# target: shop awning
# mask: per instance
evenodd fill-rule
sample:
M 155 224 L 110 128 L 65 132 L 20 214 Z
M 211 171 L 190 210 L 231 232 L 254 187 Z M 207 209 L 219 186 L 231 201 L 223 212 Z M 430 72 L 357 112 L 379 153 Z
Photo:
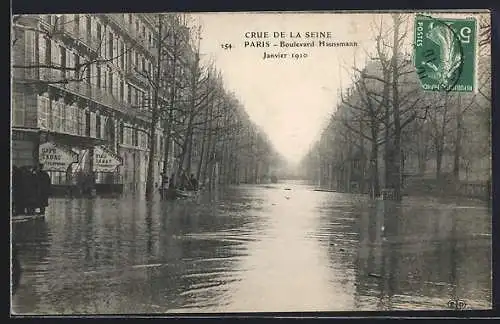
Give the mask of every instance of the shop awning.
M 43 169 L 47 171 L 60 171 L 65 172 L 71 164 L 78 162 L 78 155 L 70 149 L 57 144 L 52 142 L 47 142 L 39 145 L 39 162 L 43 164 Z
M 61 143 L 68 146 L 75 147 L 83 149 L 93 147 L 99 145 L 103 145 L 108 143 L 107 140 L 85 136 L 76 135 L 63 133 L 52 132 L 45 132 L 54 141 Z
M 122 158 L 104 146 L 96 146 L 94 149 L 94 161 L 93 165 L 94 167 L 94 171 L 99 172 L 115 172 L 118 166 L 122 165 Z

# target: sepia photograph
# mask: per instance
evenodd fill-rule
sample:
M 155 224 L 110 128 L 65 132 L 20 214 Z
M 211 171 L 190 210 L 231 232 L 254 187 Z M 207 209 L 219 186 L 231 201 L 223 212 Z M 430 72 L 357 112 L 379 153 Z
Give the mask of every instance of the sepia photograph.
M 492 310 L 492 261 L 491 18 L 488 10 L 406 11 L 198 12 L 45 13 L 11 15 L 10 304 L 10 316 L 191 314 L 385 311 Z

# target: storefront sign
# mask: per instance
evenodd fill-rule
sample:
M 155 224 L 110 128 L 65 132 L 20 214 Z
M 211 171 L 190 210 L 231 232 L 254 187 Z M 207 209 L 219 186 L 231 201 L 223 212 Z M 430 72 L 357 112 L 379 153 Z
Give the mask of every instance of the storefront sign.
M 115 172 L 118 166 L 122 165 L 122 160 L 120 157 L 106 149 L 105 147 L 98 146 L 94 148 L 94 171 L 99 172 Z
M 78 163 L 78 154 L 68 149 L 63 148 L 58 146 L 55 143 L 49 142 L 39 145 L 39 162 L 43 164 L 43 169 L 47 171 L 61 171 L 65 172 L 72 163 Z

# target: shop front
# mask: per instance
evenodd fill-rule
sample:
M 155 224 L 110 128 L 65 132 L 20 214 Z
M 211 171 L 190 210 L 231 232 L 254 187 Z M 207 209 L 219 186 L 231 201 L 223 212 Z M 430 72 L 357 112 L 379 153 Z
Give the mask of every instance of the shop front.
M 38 156 L 37 160 L 44 165 L 44 169 L 48 172 L 51 178 L 53 196 L 91 196 L 95 194 L 121 194 L 123 190 L 123 186 L 119 172 L 122 161 L 113 151 L 107 148 L 104 141 L 98 139 L 85 137 L 78 137 L 66 134 L 50 133 L 43 132 L 41 138 L 41 143 L 38 150 Z
M 52 187 L 51 194 L 54 196 L 58 196 L 65 195 L 71 192 L 72 187 L 71 178 L 71 170 L 73 165 L 79 162 L 79 155 L 69 147 L 51 142 L 46 142 L 39 145 L 38 161 L 43 165 L 43 170 L 47 171 L 51 177 Z
M 38 157 L 38 150 L 37 150 L 39 139 L 39 133 L 38 129 L 26 128 L 18 128 L 12 127 L 11 157 L 12 165 L 19 167 L 32 167 L 36 164 Z
M 115 194 L 123 194 L 123 181 L 122 181 L 119 168 L 123 165 L 122 158 L 102 145 L 103 146 L 95 146 L 93 154 L 94 158 L 93 165 L 93 170 L 96 177 L 95 188 L 96 194 L 100 195 Z

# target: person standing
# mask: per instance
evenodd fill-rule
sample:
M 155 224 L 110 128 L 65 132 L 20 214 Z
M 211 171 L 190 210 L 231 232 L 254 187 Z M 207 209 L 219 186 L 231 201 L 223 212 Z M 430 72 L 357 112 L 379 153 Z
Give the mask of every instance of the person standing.
M 12 254 L 11 265 L 12 291 L 12 295 L 15 295 L 18 288 L 20 284 L 22 271 L 21 264 L 19 258 L 18 251 L 17 247 L 13 241 L 12 243 Z
M 51 187 L 51 180 L 48 172 L 43 170 L 43 164 L 39 164 L 35 170 L 38 184 L 37 188 L 38 190 L 38 206 L 40 209 L 40 214 L 45 214 L 45 209 L 48 205 L 48 199 L 50 195 Z
M 193 191 L 197 191 L 198 189 L 198 182 L 196 178 L 195 179 L 194 174 L 191 174 L 190 177 L 190 185 Z
M 21 191 L 20 190 L 20 184 L 21 184 L 20 180 L 21 172 L 18 167 L 14 165 L 12 171 L 12 214 L 15 215 L 19 215 L 20 213 L 21 198 L 20 195 Z
M 35 170 L 29 167 L 24 167 L 23 171 L 22 182 L 22 190 L 23 190 L 22 194 L 24 203 L 24 207 L 27 215 L 34 215 L 35 211 L 38 206 L 39 197 L 38 196 L 38 177 Z
M 161 195 L 163 199 L 166 199 L 166 197 L 169 185 L 169 179 L 167 175 L 162 174 L 162 181 L 160 189 Z

